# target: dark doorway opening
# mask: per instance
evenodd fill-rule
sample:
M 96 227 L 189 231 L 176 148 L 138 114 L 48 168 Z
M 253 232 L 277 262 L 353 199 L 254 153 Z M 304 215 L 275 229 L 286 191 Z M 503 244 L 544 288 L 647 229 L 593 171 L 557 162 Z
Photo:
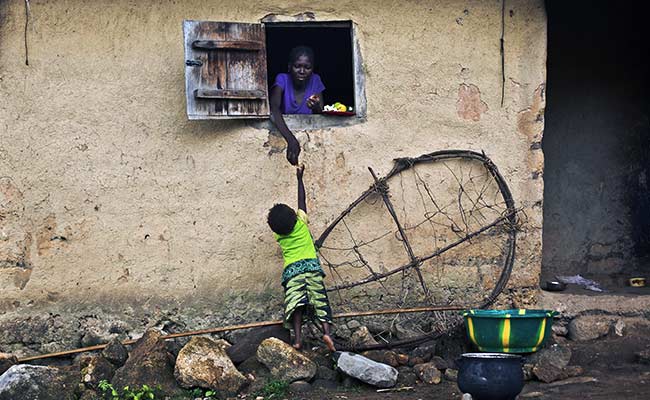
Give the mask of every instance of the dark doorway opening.
M 628 278 L 635 276 L 650 277 L 650 101 L 650 25 L 647 20 L 648 6 L 642 1 L 575 0 L 570 2 L 547 0 L 548 30 L 547 101 L 543 147 L 545 156 L 544 227 L 542 280 L 551 278 L 555 275 L 580 275 L 599 281 L 608 289 L 624 288 Z
M 289 51 L 295 46 L 304 45 L 311 47 L 314 51 L 316 60 L 315 72 L 320 75 L 326 89 L 323 94 L 325 104 L 340 102 L 348 106 L 356 107 L 355 100 L 355 88 L 353 70 L 352 24 L 348 21 L 318 22 L 265 23 L 267 51 L 268 81 L 271 87 L 277 74 L 287 72 Z

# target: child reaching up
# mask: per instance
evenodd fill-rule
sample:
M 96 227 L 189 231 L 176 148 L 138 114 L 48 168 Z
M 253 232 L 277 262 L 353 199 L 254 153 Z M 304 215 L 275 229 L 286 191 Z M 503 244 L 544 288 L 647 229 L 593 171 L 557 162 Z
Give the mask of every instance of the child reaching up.
M 285 204 L 275 204 L 268 213 L 267 221 L 282 250 L 284 261 L 284 267 L 282 277 L 282 283 L 285 293 L 284 325 L 287 329 L 294 328 L 294 348 L 300 349 L 302 345 L 301 336 L 301 330 L 303 319 L 309 318 L 322 324 L 323 340 L 330 351 L 336 351 L 333 341 L 330 335 L 330 326 L 332 322 L 332 314 L 323 280 L 324 276 L 308 226 L 306 202 L 303 180 L 304 165 L 300 165 L 296 171 L 298 186 L 298 208 L 297 212 Z

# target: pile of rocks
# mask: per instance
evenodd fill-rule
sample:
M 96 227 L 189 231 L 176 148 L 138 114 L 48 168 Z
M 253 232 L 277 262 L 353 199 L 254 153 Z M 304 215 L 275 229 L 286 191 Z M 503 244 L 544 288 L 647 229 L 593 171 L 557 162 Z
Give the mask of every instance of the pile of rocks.
M 435 345 L 423 345 L 406 354 L 390 350 L 376 350 L 357 354 L 337 351 L 333 356 L 322 346 L 298 351 L 288 344 L 289 336 L 287 331 L 279 327 L 265 327 L 234 336 L 237 340 L 234 345 L 224 340 L 201 336 L 193 337 L 182 346 L 176 341 L 165 341 L 163 332 L 150 328 L 133 346 L 130 352 L 115 338 L 101 353 L 80 355 L 71 365 L 60 367 L 25 365 L 18 365 L 15 357 L 0 354 L 0 399 L 23 400 L 37 398 L 43 400 L 79 399 L 86 400 L 102 397 L 101 381 L 110 382 L 115 389 L 127 387 L 138 388 L 144 384 L 160 390 L 170 397 L 186 395 L 188 389 L 200 388 L 217 392 L 223 399 L 243 393 L 255 393 L 270 381 L 282 381 L 290 383 L 290 390 L 297 392 L 316 388 L 333 389 L 340 385 L 347 386 L 366 384 L 381 388 L 400 386 L 411 386 L 417 383 L 438 384 L 445 377 L 454 381 L 456 372 L 445 360 L 434 355 Z M 366 326 L 359 325 L 349 333 L 355 346 L 376 342 Z

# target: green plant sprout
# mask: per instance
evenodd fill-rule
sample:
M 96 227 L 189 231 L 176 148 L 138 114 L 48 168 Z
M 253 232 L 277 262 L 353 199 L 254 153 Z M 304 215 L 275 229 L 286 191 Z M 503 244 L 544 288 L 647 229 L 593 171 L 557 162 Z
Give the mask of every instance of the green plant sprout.
M 156 396 L 154 390 L 148 385 L 144 384 L 139 388 L 132 389 L 128 386 L 124 386 L 121 395 L 118 390 L 113 387 L 113 385 L 106 380 L 100 381 L 98 386 L 101 391 L 106 394 L 110 394 L 111 400 L 155 400 Z

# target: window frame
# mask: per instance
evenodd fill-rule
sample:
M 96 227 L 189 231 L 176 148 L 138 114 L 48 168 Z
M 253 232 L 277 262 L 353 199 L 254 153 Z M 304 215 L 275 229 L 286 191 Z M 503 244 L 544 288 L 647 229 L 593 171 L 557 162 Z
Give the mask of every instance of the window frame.
M 261 21 L 266 35 L 267 25 L 276 28 L 297 28 L 307 25 L 312 29 L 323 28 L 338 28 L 342 27 L 350 29 L 350 38 L 352 46 L 352 58 L 354 93 L 354 116 L 336 116 L 324 114 L 282 114 L 289 130 L 296 131 L 316 130 L 325 128 L 355 125 L 367 121 L 367 104 L 365 92 L 365 78 L 363 62 L 358 36 L 358 26 L 353 20 L 346 20 L 318 21 L 313 20 L 305 21 Z M 276 130 L 275 125 L 269 120 L 253 121 L 253 125 L 259 128 Z

